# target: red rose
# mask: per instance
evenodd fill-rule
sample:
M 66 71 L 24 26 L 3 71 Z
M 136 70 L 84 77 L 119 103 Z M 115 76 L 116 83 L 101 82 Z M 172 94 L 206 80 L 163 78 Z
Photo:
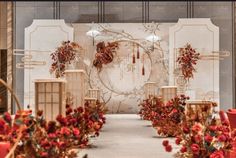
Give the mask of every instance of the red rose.
M 227 138 L 226 137 L 226 136 L 222 134 L 222 135 L 219 136 L 218 139 L 220 142 L 225 142 Z
M 164 140 L 162 143 L 163 146 L 165 146 L 169 145 L 169 141 L 168 140 Z
M 99 123 L 95 122 L 94 124 L 94 128 L 97 132 L 101 127 L 101 125 Z
M 42 140 L 40 144 L 43 148 L 48 149 L 52 146 L 51 145 L 48 141 L 49 140 Z
M 229 126 L 230 125 L 228 120 L 225 120 L 221 123 L 224 125 Z
M 236 137 L 236 130 L 233 130 L 231 133 L 231 135 L 233 138 Z
M 182 140 L 181 138 L 176 138 L 175 142 L 178 146 Z
M 200 149 L 199 145 L 197 144 L 192 144 L 191 147 L 191 149 L 194 154 L 198 154 Z
M 167 145 L 166 147 L 165 145 L 165 149 L 167 152 L 171 152 L 172 150 L 172 146 L 171 145 Z
M 153 111 L 151 112 L 151 116 L 156 116 L 157 113 Z
M 48 157 L 48 153 L 46 152 L 41 152 L 40 155 L 41 158 L 47 158 Z
M 183 131 L 186 135 L 187 134 L 190 132 L 190 129 L 186 126 L 183 127 Z
M 187 150 L 186 146 L 182 146 L 181 151 L 180 149 L 181 153 L 183 153 L 187 151 Z
M 71 107 L 70 106 L 69 104 L 66 104 L 66 109 Z
M 68 121 L 72 124 L 74 124 L 78 121 L 74 118 L 73 118 Z
M 154 126 L 158 125 L 158 121 L 157 120 L 153 120 L 152 125 Z
M 62 127 L 60 133 L 67 136 L 70 135 L 70 129 L 66 127 Z
M 194 124 L 192 127 L 192 131 L 197 133 L 201 131 L 202 129 L 202 128 L 200 124 Z
M 56 119 L 59 123 L 63 125 L 67 125 L 67 122 L 66 117 L 65 119 L 62 115 L 58 115 L 56 118 Z
M 4 120 L 0 118 L 0 132 L 1 132 L 3 128 L 4 130 L 4 126 L 6 123 Z
M 210 157 L 211 158 L 224 158 L 224 156 L 223 151 L 219 150 L 221 151 L 216 151 L 211 154 Z
M 89 119 L 88 126 L 92 128 L 94 123 L 91 119 L 90 121 Z
M 209 143 L 211 143 L 213 139 L 213 137 L 208 134 L 205 136 L 205 141 Z
M 3 116 L 3 118 L 4 118 L 6 122 L 10 123 L 12 119 L 10 114 L 7 112 L 5 112 Z
M 214 132 L 215 131 L 217 130 L 217 126 L 215 126 L 211 125 L 210 127 L 209 125 L 209 130 Z
M 195 142 L 199 143 L 202 139 L 202 136 L 198 134 L 194 136 L 194 138 Z
M 7 124 L 4 125 L 4 131 L 3 129 L 4 133 L 9 134 L 11 130 L 10 126 Z
M 50 133 L 49 132 L 48 137 L 52 139 L 55 138 L 56 138 L 56 134 L 54 133 Z
M 66 115 L 68 115 L 72 113 L 73 112 L 72 108 L 67 108 L 66 113 Z
M 89 119 L 89 114 L 88 113 L 84 113 L 84 119 L 87 120 Z
M 63 117 L 60 113 L 59 115 L 57 115 L 56 119 L 59 123 Z
M 168 101 L 166 104 L 166 106 L 173 106 L 173 102 L 172 101 Z
M 78 112 L 79 113 L 83 113 L 84 109 L 83 111 L 83 107 L 79 107 L 77 108 Z
M 73 133 L 77 138 L 80 134 L 80 130 L 76 128 L 73 128 Z
M 64 142 L 58 142 L 58 147 L 61 148 L 65 148 L 66 147 L 66 143 Z
M 175 113 L 179 111 L 177 109 L 173 109 L 172 112 L 173 113 Z

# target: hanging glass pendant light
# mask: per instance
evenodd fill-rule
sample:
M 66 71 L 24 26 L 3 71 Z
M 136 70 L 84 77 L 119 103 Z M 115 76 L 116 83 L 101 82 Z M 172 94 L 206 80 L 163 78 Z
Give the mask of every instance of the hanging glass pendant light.
M 153 33 L 144 39 L 147 39 L 145 40 L 152 42 L 152 46 L 151 51 L 155 50 L 154 49 L 154 43 L 161 40 L 161 37 L 156 35 L 157 34 Z
M 92 22 L 92 26 L 90 30 L 86 33 L 87 36 L 91 36 L 93 39 L 93 47 L 95 42 L 95 37 L 101 34 L 98 30 L 95 29 L 94 22 Z
M 146 37 L 145 39 L 151 42 L 156 42 L 161 40 L 161 38 L 153 33 L 153 34 Z

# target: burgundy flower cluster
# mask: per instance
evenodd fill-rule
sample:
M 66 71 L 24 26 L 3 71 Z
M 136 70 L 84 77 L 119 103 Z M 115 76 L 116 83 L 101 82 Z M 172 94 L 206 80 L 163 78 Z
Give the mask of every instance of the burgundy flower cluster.
M 69 64 L 75 59 L 76 55 L 76 50 L 77 50 L 82 47 L 77 44 L 78 43 L 67 41 L 63 41 L 61 46 L 57 48 L 57 50 L 51 54 L 51 58 L 53 62 L 51 66 L 50 73 L 52 73 L 54 72 L 56 76 L 56 78 L 58 78 L 62 76 L 64 76 L 64 72 L 66 67 L 67 62 Z
M 154 121 L 154 119 L 159 112 L 160 114 L 163 106 L 164 108 L 164 103 L 161 97 L 153 97 L 148 99 L 147 99 L 143 101 L 140 105 L 141 107 L 139 111 L 139 114 L 140 116 L 143 120 Z
M 178 56 L 177 61 L 181 68 L 182 74 L 184 77 L 184 79 L 189 80 L 191 78 L 193 78 L 193 72 L 197 71 L 196 70 L 194 66 L 195 65 L 196 65 L 198 60 L 199 60 L 200 53 L 197 53 L 195 49 L 194 50 L 190 44 L 186 44 L 186 46 L 182 48 L 179 49 L 179 58 Z
M 184 95 L 180 95 L 175 97 L 169 101 L 165 104 L 164 103 L 160 97 L 159 98 L 155 97 L 145 100 L 144 101 L 141 105 L 141 109 L 140 109 L 139 113 L 142 119 L 148 120 L 152 122 L 153 127 L 158 131 L 156 132 L 160 135 L 169 136 L 175 136 L 179 134 L 180 132 L 180 125 L 185 118 L 185 107 L 186 103 L 185 103 L 189 98 Z
M 80 107 L 73 110 L 68 104 L 66 107 L 66 116 L 58 115 L 55 121 L 46 121 L 43 117 L 43 111 L 38 111 L 36 117 L 31 116 L 32 111 L 18 111 L 13 121 L 9 113 L 5 113 L 0 120 L 0 129 L 2 129 L 0 135 L 0 141 L 9 141 L 13 146 L 16 142 L 16 139 L 20 133 L 22 136 L 19 144 L 15 150 L 15 154 L 22 158 L 28 157 L 43 158 L 72 158 L 76 157 L 77 153 L 71 149 L 87 147 L 91 136 L 98 136 L 101 129 L 106 120 L 104 114 L 106 111 L 103 104 L 97 101 L 96 104 L 92 104 L 86 103 L 84 108 Z
M 225 158 L 225 153 L 232 148 L 232 144 L 235 139 L 235 132 L 230 132 L 229 122 L 227 121 L 221 122 L 217 122 L 214 118 L 210 121 L 207 121 L 203 124 L 199 122 L 184 122 L 181 127 L 181 134 L 177 136 L 176 135 L 176 139 L 175 143 L 181 146 L 180 150 L 175 154 L 175 157 L 180 158 L 186 157 L 199 158 Z M 172 150 L 172 146 L 167 142 L 169 141 L 165 140 L 164 139 L 163 144 L 164 147 L 167 152 L 171 152 Z
M 84 106 L 84 108 L 80 107 L 76 109 L 73 110 L 69 105 L 67 105 L 66 110 L 66 116 L 58 115 L 56 119 L 62 127 L 70 127 L 73 131 L 73 133 L 77 133 L 79 137 L 77 137 L 79 141 L 80 144 L 76 144 L 81 148 L 85 147 L 89 145 L 89 138 L 92 136 L 99 136 L 99 133 L 106 121 L 106 119 L 104 116 L 105 112 L 106 112 L 103 104 L 97 101 L 96 104 L 86 102 Z M 67 131 L 69 130 L 65 130 L 65 132 Z
M 13 121 L 11 115 L 7 112 L 4 113 L 0 119 L 0 141 L 6 141 L 15 140 L 17 138 L 18 132 L 21 126 L 24 135 L 27 128 L 28 120 L 28 119 L 32 112 L 31 110 L 24 110 L 26 111 L 19 110 L 15 115 L 15 117 Z M 24 126 L 21 125 L 24 124 Z
M 102 68 L 103 63 L 104 64 L 107 64 L 112 62 L 114 57 L 114 52 L 115 54 L 117 47 L 118 49 L 118 44 L 117 42 L 113 42 L 109 43 L 109 41 L 106 46 L 105 42 L 99 42 L 96 47 L 97 47 L 96 51 L 98 52 L 95 54 L 95 58 L 93 62 L 93 64 L 100 72 Z

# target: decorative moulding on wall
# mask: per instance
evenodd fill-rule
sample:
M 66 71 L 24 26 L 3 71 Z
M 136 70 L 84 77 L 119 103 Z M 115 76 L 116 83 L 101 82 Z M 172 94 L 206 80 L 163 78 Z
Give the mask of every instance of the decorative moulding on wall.
M 71 26 L 66 25 L 64 20 L 34 20 L 32 24 L 28 27 L 25 28 L 25 50 L 32 50 L 30 51 L 25 51 L 25 54 L 30 55 L 32 55 L 32 60 L 42 61 L 46 61 L 46 65 L 42 66 L 36 67 L 33 69 L 25 69 L 24 74 L 24 102 L 25 108 L 28 104 L 29 105 L 34 109 L 34 87 L 33 80 L 37 79 L 52 78 L 52 77 L 49 71 L 51 63 L 51 60 L 50 56 L 51 52 L 55 50 L 61 43 L 62 41 L 67 40 L 73 41 L 73 34 L 74 30 Z
M 212 54 L 213 51 L 219 51 L 219 28 L 212 23 L 210 18 L 195 18 L 191 19 L 179 19 L 178 23 L 169 29 L 169 85 L 177 85 L 176 80 L 176 76 L 174 75 L 174 71 L 177 65 L 176 61 L 178 54 L 178 48 L 185 46 L 187 43 L 191 44 L 193 48 L 202 55 L 207 55 Z M 205 96 L 210 93 L 211 93 L 212 100 L 219 102 L 219 61 L 215 59 L 216 60 L 198 60 L 196 67 L 197 71 L 194 75 L 194 79 L 190 79 L 189 86 L 189 90 L 194 90 L 196 94 L 196 99 L 210 99 Z

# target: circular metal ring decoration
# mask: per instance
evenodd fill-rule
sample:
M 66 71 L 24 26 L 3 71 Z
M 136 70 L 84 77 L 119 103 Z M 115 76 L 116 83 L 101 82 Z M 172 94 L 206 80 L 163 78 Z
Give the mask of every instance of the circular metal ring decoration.
M 98 78 L 104 87 L 110 91 L 118 95 L 129 95 L 133 94 L 138 95 L 138 94 L 143 95 L 143 87 L 146 82 L 150 80 L 150 77 L 152 73 L 152 65 L 153 63 L 150 54 L 149 50 L 147 49 L 141 44 L 137 41 L 133 40 L 119 40 L 110 43 L 118 43 L 119 47 L 113 53 L 114 56 L 112 60 L 109 64 L 104 64 L 102 68 L 97 70 Z

